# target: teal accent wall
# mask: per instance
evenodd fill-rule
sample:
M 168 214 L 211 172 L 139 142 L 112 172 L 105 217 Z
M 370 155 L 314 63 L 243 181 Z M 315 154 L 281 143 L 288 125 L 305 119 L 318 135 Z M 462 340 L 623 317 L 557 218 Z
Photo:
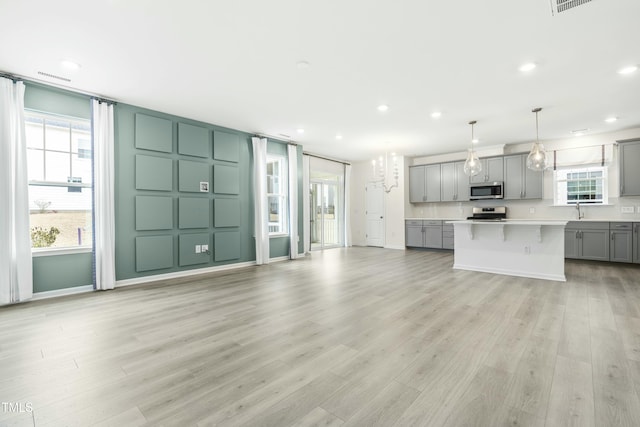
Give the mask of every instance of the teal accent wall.
M 34 284 L 33 289 L 33 293 L 50 291 L 80 286 L 93 285 L 92 268 L 92 253 L 33 257 L 33 278 Z
M 120 280 L 214 266 L 255 260 L 255 245 L 253 234 L 252 144 L 250 134 L 125 104 L 119 104 L 115 106 L 116 166 L 116 278 Z M 135 199 L 141 196 L 159 196 L 172 198 L 172 215 L 161 215 L 165 218 L 172 218 L 172 228 L 164 230 L 147 230 L 141 215 L 137 215 Z M 162 191 L 136 188 L 136 157 L 152 156 L 164 159 L 165 163 L 172 164 L 155 171 L 158 180 L 171 179 L 171 185 Z M 135 139 L 145 138 L 145 130 L 135 128 L 138 117 L 145 117 L 145 122 L 171 123 L 170 130 L 171 147 L 168 153 L 139 147 Z M 217 199 L 234 200 L 239 207 L 235 225 L 230 227 L 228 221 L 223 222 L 224 227 L 215 227 L 213 208 Z M 224 182 L 217 186 L 226 190 L 230 184 L 236 189 L 235 194 L 216 193 L 215 169 L 222 170 L 237 170 L 237 174 L 223 176 L 218 179 L 235 179 L 234 183 Z M 156 249 L 141 238 L 152 237 L 157 238 L 164 237 L 163 242 L 171 242 L 171 263 L 167 258 L 169 253 L 165 245 Z M 214 242 L 221 232 L 233 234 L 221 235 L 219 240 L 234 243 L 216 257 Z M 195 254 L 195 244 L 209 244 L 209 254 Z M 216 151 L 214 135 L 223 135 L 221 149 Z M 153 130 L 154 137 L 167 139 L 167 129 L 164 125 L 164 134 L 157 135 L 158 128 Z M 207 191 L 201 191 L 199 185 L 201 181 L 209 183 Z M 155 257 L 162 257 L 163 263 L 151 267 Z M 216 152 L 220 157 L 231 160 L 219 160 L 214 158 Z M 139 246 L 144 243 L 144 249 L 136 248 L 136 239 Z
M 91 112 L 90 97 L 78 94 L 47 86 L 29 82 L 25 82 L 25 108 L 43 112 L 56 114 L 85 119 L 91 119 Z

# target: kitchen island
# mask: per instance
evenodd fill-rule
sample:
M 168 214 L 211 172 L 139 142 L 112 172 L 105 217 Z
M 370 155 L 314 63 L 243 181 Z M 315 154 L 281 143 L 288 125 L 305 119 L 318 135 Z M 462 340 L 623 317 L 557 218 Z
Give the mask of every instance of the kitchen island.
M 564 242 L 564 231 L 567 221 L 545 220 L 505 220 L 497 221 L 464 220 L 450 222 L 455 228 L 454 261 L 453 269 L 458 269 L 558 281 L 566 281 L 564 270 L 565 247 Z

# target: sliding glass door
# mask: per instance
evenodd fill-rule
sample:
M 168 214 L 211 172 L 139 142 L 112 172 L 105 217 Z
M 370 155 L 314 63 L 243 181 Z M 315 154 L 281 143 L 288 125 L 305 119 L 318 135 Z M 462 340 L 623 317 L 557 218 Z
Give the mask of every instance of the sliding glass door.
M 341 246 L 341 238 L 342 220 L 340 199 L 339 182 L 336 176 L 336 180 L 312 180 L 310 184 L 310 241 L 312 250 Z

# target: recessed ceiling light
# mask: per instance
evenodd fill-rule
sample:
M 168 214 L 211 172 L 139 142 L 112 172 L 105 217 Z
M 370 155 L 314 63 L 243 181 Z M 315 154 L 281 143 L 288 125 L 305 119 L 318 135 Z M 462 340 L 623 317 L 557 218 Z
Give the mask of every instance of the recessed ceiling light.
M 61 65 L 66 68 L 72 70 L 77 70 L 81 68 L 80 64 L 77 63 L 73 61 L 64 59 L 66 60 L 64 60 L 61 61 Z
M 611 123 L 616 122 L 618 118 L 616 117 L 609 117 L 605 119 L 606 124 L 607 123 Z
M 432 119 L 433 118 L 436 119 L 441 117 L 442 113 L 440 111 L 436 111 L 431 114 Z
M 583 128 L 585 129 L 581 129 L 573 130 L 571 132 L 572 134 L 577 137 L 582 136 L 590 130 L 589 128 Z
M 532 62 L 528 63 L 526 63 L 522 65 L 519 67 L 519 71 L 523 72 L 527 72 L 532 70 L 536 68 L 536 64 Z
M 340 140 L 344 137 L 340 134 L 337 134 L 335 138 L 338 140 Z
M 637 71 L 638 67 L 635 65 L 630 65 L 632 66 L 627 66 L 619 70 L 618 73 L 624 75 L 631 74 Z
M 310 67 L 310 63 L 307 61 L 301 60 L 303 61 L 298 61 L 296 65 L 298 69 L 306 69 Z
M 302 128 L 298 128 L 297 131 L 299 134 L 302 134 L 306 131 Z
M 475 138 L 473 140 L 472 138 L 472 143 L 479 143 L 479 139 Z
M 377 107 L 378 111 L 379 111 L 383 112 L 388 111 L 389 108 L 388 105 L 382 104 Z

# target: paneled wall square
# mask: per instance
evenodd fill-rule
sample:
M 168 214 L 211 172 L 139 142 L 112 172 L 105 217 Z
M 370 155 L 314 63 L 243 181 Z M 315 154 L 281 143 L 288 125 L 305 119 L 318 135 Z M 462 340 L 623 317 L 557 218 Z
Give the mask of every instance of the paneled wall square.
M 169 235 L 163 236 L 154 236 L 136 237 L 135 241 L 136 265 L 136 271 L 140 272 L 144 271 L 164 269 L 173 267 L 173 237 Z
M 179 222 L 179 228 L 182 229 L 205 228 L 209 228 L 210 208 L 210 202 L 208 198 L 182 197 L 179 200 L 179 210 L 178 214 Z
M 135 226 L 137 231 L 148 230 L 165 230 L 173 228 L 173 198 L 165 196 L 135 196 Z
M 238 259 L 240 258 L 240 231 L 226 231 L 224 232 L 218 232 L 214 234 L 214 257 L 215 261 L 222 261 Z
M 153 117 L 138 113 L 135 116 L 135 148 L 170 153 L 172 152 L 172 122 L 169 120 Z
M 205 128 L 182 123 L 178 123 L 178 153 L 182 155 L 186 155 L 199 157 L 210 158 L 211 148 L 210 150 L 209 130 Z
M 219 131 L 214 131 L 214 144 L 213 142 L 214 159 L 232 162 L 239 162 L 239 138 L 237 134 Z
M 173 175 L 173 164 L 171 159 L 144 155 L 135 155 L 135 166 L 136 190 L 145 190 L 168 191 L 172 191 Z
M 239 168 L 235 166 L 221 165 L 217 164 L 213 166 L 214 186 L 214 193 L 223 194 L 239 194 Z
M 237 199 L 214 199 L 214 227 L 240 227 L 240 201 Z
M 200 192 L 200 183 L 205 182 L 210 183 L 209 164 L 205 163 L 185 160 L 178 160 L 179 183 L 178 186 L 180 192 Z M 211 189 L 209 184 L 209 193 Z
M 211 250 L 209 233 L 198 233 L 196 234 L 181 234 L 179 237 L 179 265 L 182 266 L 208 263 L 210 259 L 210 254 L 204 253 L 195 253 L 195 245 L 208 245 Z

